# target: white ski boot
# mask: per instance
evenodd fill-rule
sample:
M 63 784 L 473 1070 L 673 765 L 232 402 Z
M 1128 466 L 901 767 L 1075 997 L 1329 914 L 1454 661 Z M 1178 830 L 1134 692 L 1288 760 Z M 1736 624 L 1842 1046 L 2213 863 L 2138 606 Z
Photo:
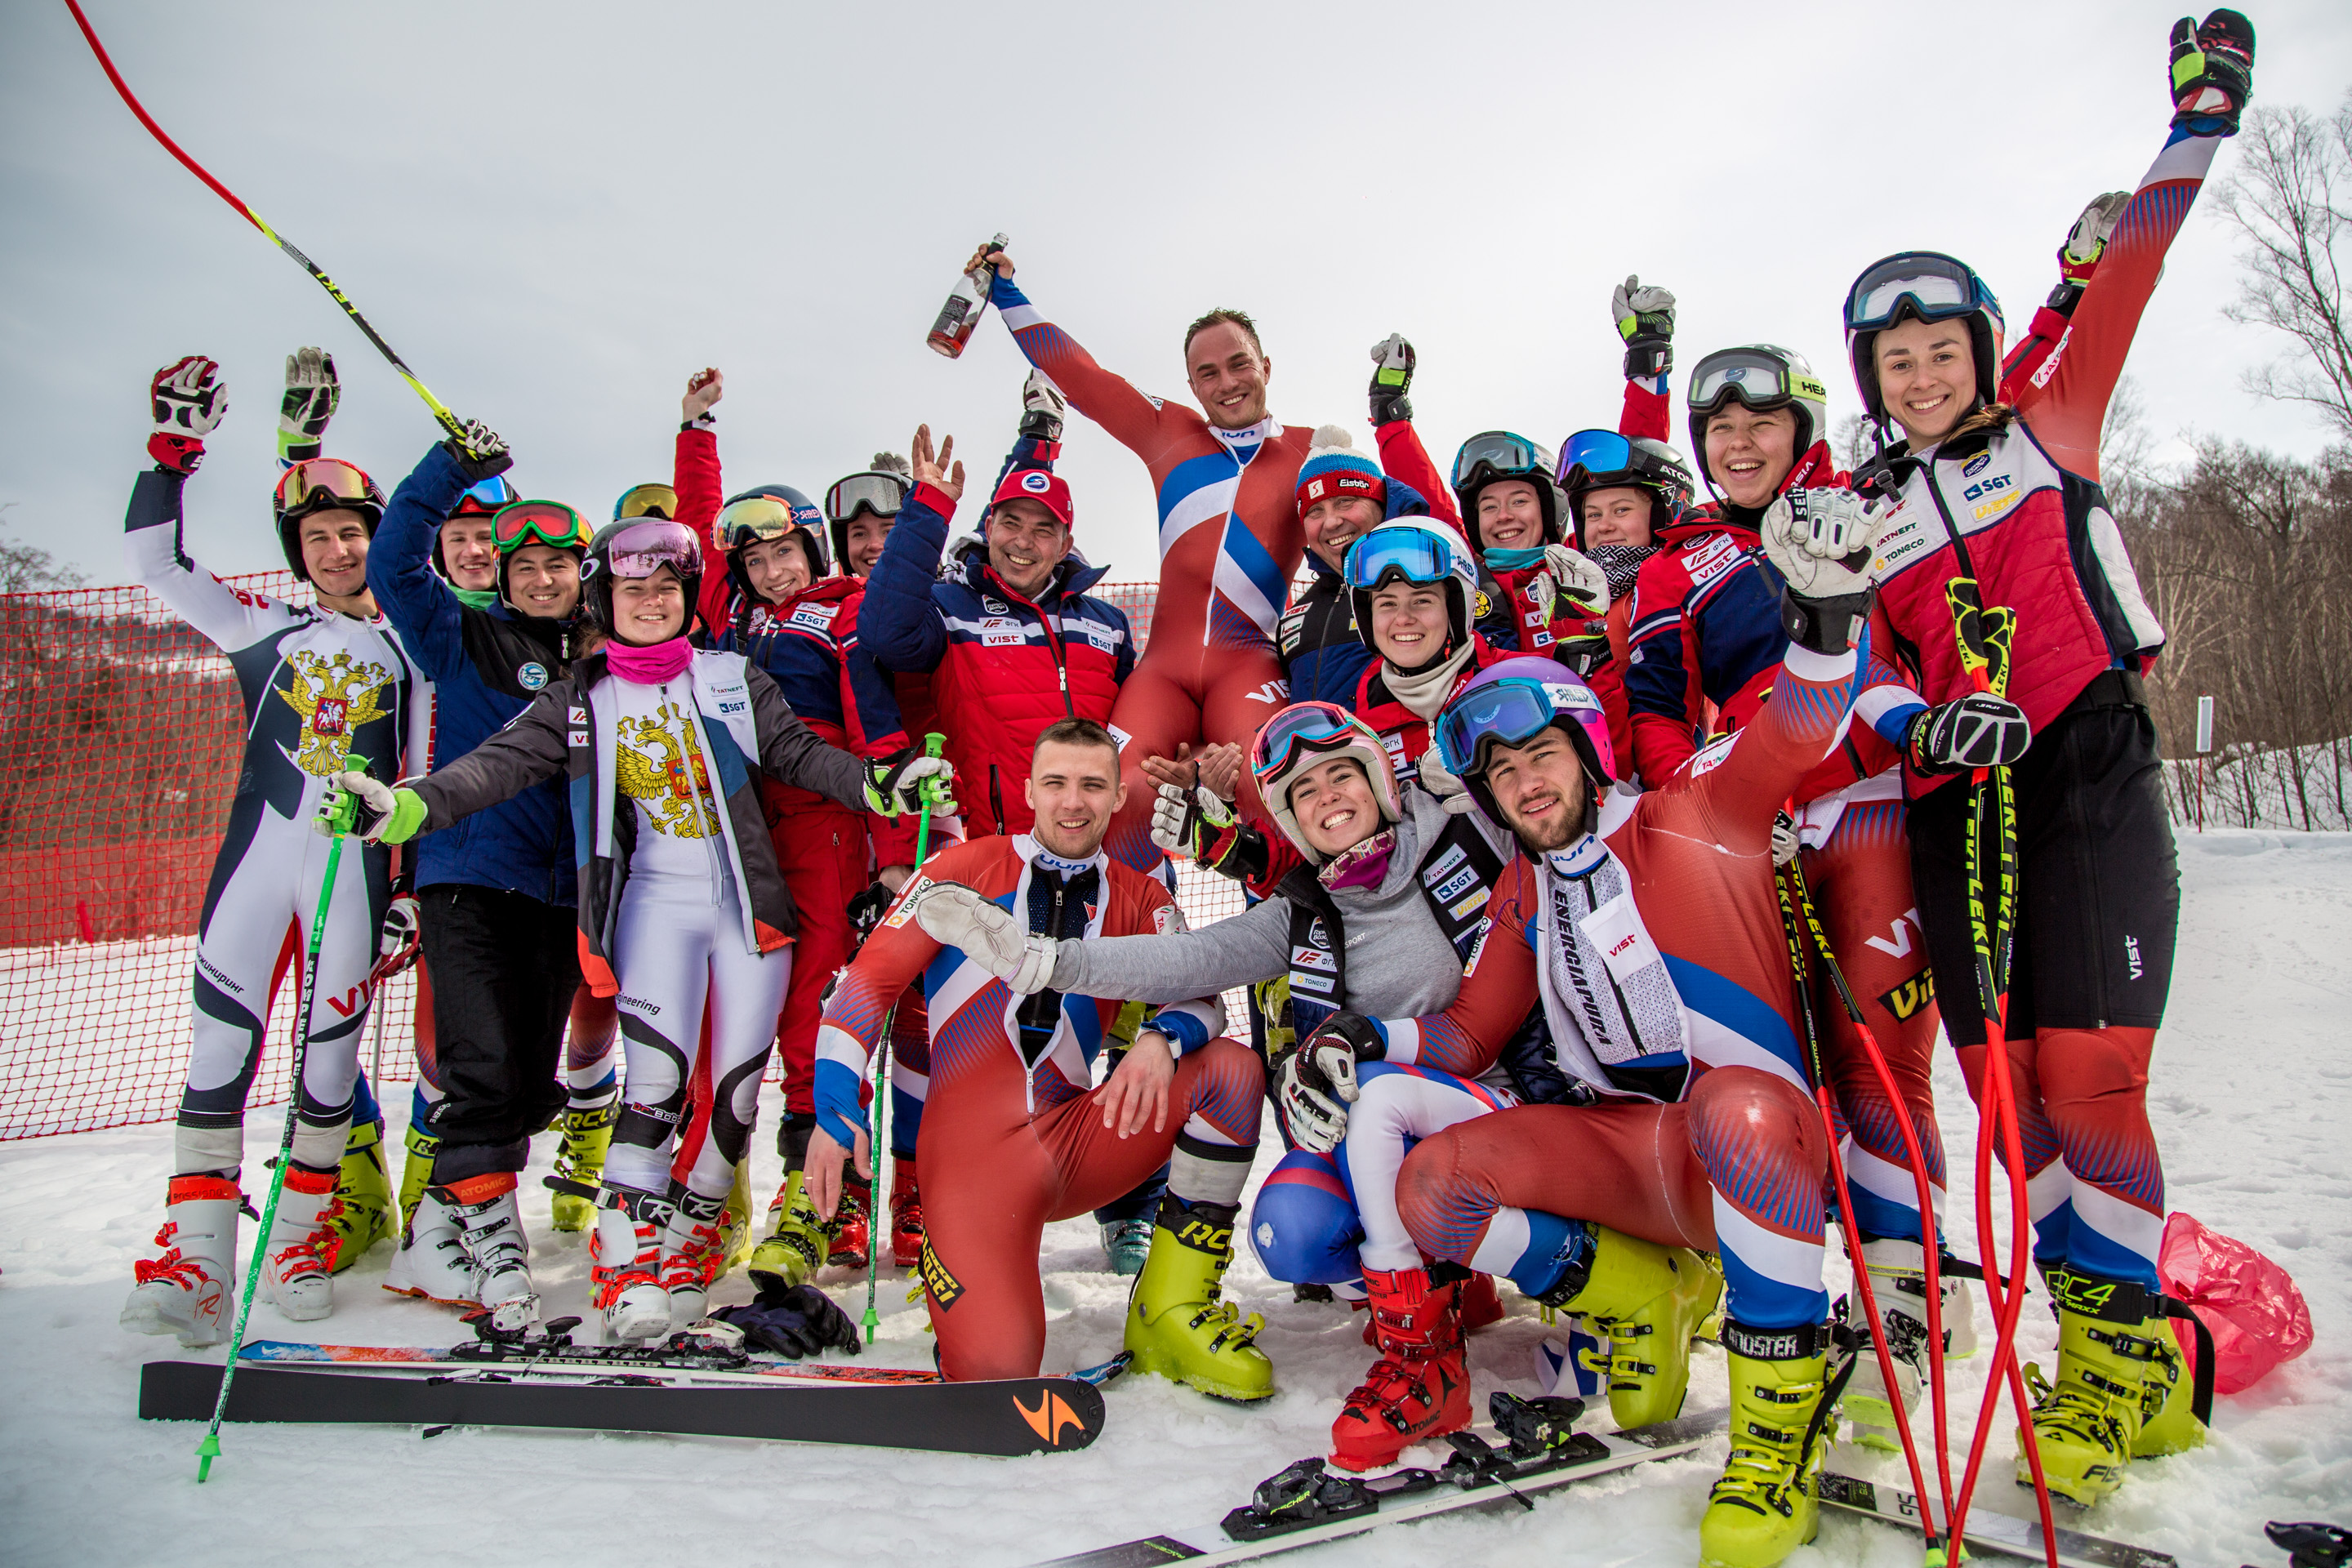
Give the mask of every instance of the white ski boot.
M 1930 1377 L 1924 1250 L 1917 1242 L 1883 1237 L 1864 1243 L 1861 1251 L 1874 1289 L 1883 1333 L 1896 1373 L 1897 1392 L 1906 1413 L 1917 1410 L 1922 1384 Z M 1873 1447 L 1899 1452 L 1900 1435 L 1874 1349 L 1864 1345 L 1839 1408 L 1853 1426 L 1853 1440 Z M 1963 1360 L 1978 1349 L 1971 1300 L 1963 1279 L 1939 1274 L 1944 1360 Z
M 447 1196 L 464 1255 L 472 1266 L 476 1300 L 488 1311 L 492 1327 L 500 1331 L 522 1331 L 538 1320 L 538 1302 L 528 1267 L 529 1249 L 516 1199 L 517 1178 L 510 1173 L 494 1173 L 462 1179 L 438 1190 Z
M 177 1175 L 168 1184 L 166 1220 L 156 1236 L 155 1245 L 165 1249 L 161 1258 L 134 1264 L 136 1284 L 120 1315 L 120 1325 L 127 1331 L 151 1334 L 174 1333 L 183 1348 L 196 1349 L 216 1344 L 226 1338 L 235 1294 L 233 1279 L 241 1195 L 236 1181 L 215 1174 Z
M 300 1322 L 329 1317 L 332 1310 L 331 1269 L 340 1239 L 331 1225 L 338 1178 L 337 1171 L 317 1172 L 291 1164 L 287 1169 L 265 1252 L 261 1279 L 270 1300 L 287 1318 Z
M 704 1197 L 681 1185 L 674 1188 L 672 1214 L 664 1233 L 661 1281 L 670 1302 L 667 1332 L 685 1329 L 707 1314 L 709 1290 L 724 1264 L 727 1245 L 723 1222 L 728 1199 Z
M 384 1289 L 399 1295 L 423 1298 L 444 1305 L 471 1308 L 479 1304 L 477 1269 L 465 1249 L 457 1205 L 446 1187 L 425 1186 L 404 1227 L 400 1247 L 383 1281 Z
M 635 1343 L 658 1339 L 668 1334 L 671 1313 L 668 1295 L 662 1283 L 664 1240 L 674 1209 L 667 1195 L 606 1184 L 600 1192 L 597 1223 L 591 1240 L 592 1302 L 602 1313 L 605 1343 Z

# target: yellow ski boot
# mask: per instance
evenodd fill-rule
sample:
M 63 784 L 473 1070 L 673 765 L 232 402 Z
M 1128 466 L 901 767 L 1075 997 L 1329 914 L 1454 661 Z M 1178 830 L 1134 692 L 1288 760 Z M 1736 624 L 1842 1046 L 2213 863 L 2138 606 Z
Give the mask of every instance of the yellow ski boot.
M 748 1262 L 752 1247 L 751 1223 L 750 1161 L 748 1156 L 736 1166 L 734 1181 L 721 1216 L 722 1245 L 717 1273 L 719 1278 Z
M 1832 1417 L 1823 1403 L 1827 1368 L 1825 1324 L 1781 1330 L 1753 1330 L 1727 1319 L 1723 1328 L 1731 1381 L 1730 1453 L 1724 1473 L 1714 1485 L 1701 1527 L 1701 1568 L 1776 1568 L 1797 1548 L 1813 1540 L 1820 1527 L 1816 1479 L 1824 1449 L 1834 1436 Z
M 1612 1417 L 1622 1430 L 1673 1419 L 1680 1412 L 1688 1385 L 1690 1341 L 1713 1312 L 1724 1289 L 1720 1269 L 1696 1250 L 1663 1247 L 1588 1222 L 1582 1255 L 1538 1300 L 1553 1309 L 1583 1316 L 1594 1335 L 1606 1341 L 1609 1355 L 1608 1388 Z
M 620 1099 L 617 1087 L 606 1091 L 602 1101 L 570 1104 L 558 1123 L 562 1139 L 553 1163 L 554 1177 L 593 1188 L 601 1183 L 605 1158 L 618 1117 Z M 552 1199 L 553 1227 L 562 1232 L 584 1232 L 595 1223 L 595 1199 L 559 1191 Z
M 404 1134 L 404 1154 L 398 1195 L 401 1223 L 404 1229 L 411 1221 L 423 1194 L 430 1183 L 433 1165 L 440 1145 L 440 1140 L 426 1132 L 413 1121 Z
M 1221 1281 L 1233 1258 L 1233 1228 L 1239 1205 L 1185 1202 L 1171 1194 L 1162 1197 L 1148 1257 L 1131 1291 L 1124 1333 L 1125 1348 L 1132 1353 L 1131 1370 L 1156 1373 L 1219 1397 L 1237 1401 L 1263 1400 L 1274 1393 L 1271 1363 L 1253 1342 L 1264 1321 L 1255 1313 L 1244 1317 L 1234 1304 L 1221 1300 Z
M 789 1289 L 809 1281 L 823 1265 L 830 1244 L 825 1229 L 804 1189 L 804 1171 L 795 1168 L 787 1173 L 784 1182 L 767 1211 L 770 1233 L 752 1248 L 746 1267 L 753 1280 L 764 1289 Z
M 2136 1282 L 2085 1273 L 2070 1268 L 2053 1268 L 2048 1279 L 2060 1312 L 2058 1375 L 2045 1383 L 2037 1365 L 2026 1369 L 2038 1394 L 2032 1420 L 2050 1491 L 2088 1507 L 2117 1489 L 2134 1456 L 2179 1451 L 2203 1441 L 2193 1407 L 2193 1399 L 2182 1396 L 2189 1379 L 2169 1325 L 2160 1315 L 2160 1300 Z M 2021 1485 L 2032 1485 L 2032 1472 L 2021 1450 L 2016 1474 Z
M 338 1239 L 331 1271 L 341 1274 L 354 1265 L 376 1242 L 395 1234 L 390 1176 L 382 1145 L 384 1123 L 381 1120 L 352 1125 L 340 1167 L 334 1203 L 330 1207 L 327 1223 Z
M 2167 1317 L 2150 1317 L 2144 1329 L 2156 1352 L 2145 1375 L 2142 1392 L 2143 1424 L 2131 1453 L 2135 1458 L 2156 1458 L 2202 1447 L 2210 1422 L 2210 1387 L 2199 1398 L 2195 1374 Z M 2209 1345 L 2201 1353 L 2210 1364 L 2212 1353 Z

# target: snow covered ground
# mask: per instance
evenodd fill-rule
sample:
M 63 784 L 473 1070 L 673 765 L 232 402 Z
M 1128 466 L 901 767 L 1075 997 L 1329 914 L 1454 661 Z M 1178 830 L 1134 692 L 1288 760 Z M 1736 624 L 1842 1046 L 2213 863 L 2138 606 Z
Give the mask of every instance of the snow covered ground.
M 1224 1406 L 1151 1378 L 1113 1384 L 1105 1436 L 1078 1455 L 997 1460 L 716 1440 L 461 1429 L 425 1441 L 410 1428 L 229 1427 L 210 1484 L 194 1484 L 194 1425 L 140 1423 L 133 1415 L 140 1363 L 179 1353 L 170 1342 L 123 1335 L 114 1318 L 158 1215 L 169 1130 L 156 1125 L 0 1144 L 0 1555 L 12 1563 L 307 1564 L 350 1556 L 428 1564 L 693 1561 L 1018 1564 L 1218 1517 L 1284 1463 L 1322 1450 L 1339 1400 L 1369 1359 L 1343 1310 L 1296 1303 L 1244 1258 L 1231 1287 L 1265 1318 L 1283 1393 L 1256 1409 Z M 2315 1312 L 2317 1344 L 2252 1392 L 2221 1401 L 2211 1443 L 2200 1453 L 2135 1467 L 2130 1483 L 2079 1527 L 2176 1554 L 2187 1568 L 2282 1563 L 2260 1534 L 2265 1519 L 2352 1518 L 2352 836 L 2235 832 L 2183 837 L 2187 906 L 2171 1019 L 2160 1046 L 2152 1100 L 2174 1205 L 2260 1247 L 2294 1272 Z M 1720 1441 L 1696 1458 L 1550 1496 L 1536 1508 L 1393 1529 L 1297 1560 L 1378 1564 L 1477 1560 L 1601 1568 L 1689 1563 Z M 1052 1369 L 1099 1361 L 1116 1352 L 1125 1284 L 1106 1275 L 1090 1222 L 1055 1226 L 1045 1247 Z M 388 1246 L 337 1282 L 343 1305 L 329 1323 L 294 1326 L 257 1307 L 254 1337 L 447 1343 L 457 1328 L 447 1313 L 379 1291 Z M 1918 1562 L 1916 1539 L 1834 1517 L 1791 1568 L 1900 1568 Z M 1544 1330 L 1524 1301 L 1471 1348 L 1478 1401 L 1495 1385 L 1531 1392 L 1531 1354 Z M 545 1195 L 530 1185 L 536 1266 L 551 1312 L 583 1309 L 586 1264 L 580 1244 L 545 1230 Z M 900 1279 L 886 1276 L 881 1362 L 928 1365 L 929 1339 Z M 1954 1214 L 1966 1215 L 1973 1118 L 1955 1073 L 1938 1076 L 1955 1170 Z M 2011 1486 L 2004 1436 L 1981 1494 L 1984 1506 L 2030 1514 L 2031 1497 Z M 1726 1394 L 1720 1353 L 1702 1348 L 1690 1409 L 1720 1405 Z M 2024 1321 L 2027 1354 L 2047 1358 L 2055 1334 L 2037 1301 Z M 1900 1465 L 1840 1447 L 1834 1466 L 1892 1479 Z M 1971 1413 L 1983 1358 L 1953 1378 Z M 721 1300 L 749 1296 L 740 1278 L 721 1285 Z M 835 1282 L 855 1314 L 863 1286 Z M 754 1174 L 772 1190 L 772 1146 Z

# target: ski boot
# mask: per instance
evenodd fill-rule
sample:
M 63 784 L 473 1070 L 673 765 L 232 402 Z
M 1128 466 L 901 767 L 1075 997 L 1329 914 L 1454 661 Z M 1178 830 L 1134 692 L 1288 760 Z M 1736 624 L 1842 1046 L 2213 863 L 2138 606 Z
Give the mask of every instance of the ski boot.
M 1580 1255 L 1570 1263 L 1559 1280 L 1538 1299 L 1546 1306 L 1582 1316 L 1595 1337 L 1605 1340 L 1609 1352 L 1609 1397 L 1612 1417 L 1622 1430 L 1673 1419 L 1680 1412 L 1689 1382 L 1689 1343 L 1696 1328 L 1713 1311 L 1724 1288 L 1721 1271 L 1702 1255 L 1686 1248 L 1670 1248 L 1587 1222 Z
M 561 1137 L 551 1173 L 558 1178 L 593 1187 L 601 1183 L 604 1161 L 619 1112 L 620 1089 L 613 1086 L 589 1100 L 573 1100 L 558 1122 Z M 562 1233 L 588 1230 L 594 1222 L 595 1202 L 574 1194 L 557 1192 L 552 1200 L 553 1227 Z
M 671 1305 L 662 1281 L 664 1241 L 675 1207 L 667 1195 L 618 1186 L 607 1181 L 599 1193 L 597 1223 L 590 1241 L 592 1304 L 601 1311 L 605 1343 L 631 1343 L 660 1339 L 670 1331 Z
M 2028 1365 L 2026 1375 L 2037 1394 L 2032 1421 L 2049 1490 L 2087 1507 L 2120 1487 L 2130 1459 L 2137 1455 L 2179 1451 L 2201 1443 L 2184 1361 L 2158 1297 L 2136 1282 L 2103 1277 L 2060 1266 L 2048 1275 L 2060 1314 L 2059 1362 L 2055 1383 L 2043 1380 L 2038 1366 Z M 2017 1471 L 2021 1486 L 2033 1484 L 2021 1451 Z
M 1499 1321 L 1506 1315 L 1494 1277 L 1474 1272 L 1461 1283 L 1457 1294 L 1462 1330 L 1465 1335 Z
M 823 1221 L 819 1219 L 804 1188 L 804 1171 L 791 1169 L 767 1212 L 771 1233 L 752 1248 L 748 1266 L 749 1274 L 762 1289 L 789 1289 L 809 1281 L 823 1265 L 828 1243 Z
M 1393 1463 L 1405 1447 L 1467 1427 L 1472 1422 L 1458 1277 L 1433 1284 L 1431 1270 L 1416 1268 L 1388 1272 L 1366 1268 L 1363 1275 L 1381 1352 L 1360 1386 L 1349 1394 L 1333 1426 L 1331 1462 L 1345 1470 L 1361 1471 Z
M 1151 1247 L 1154 1226 L 1150 1218 L 1139 1216 L 1103 1224 L 1099 1226 L 1102 1244 L 1113 1276 L 1132 1277 L 1141 1272 Z
M 752 1248 L 751 1216 L 752 1206 L 750 1186 L 749 1156 L 736 1165 L 733 1182 L 722 1213 L 720 1226 L 722 1242 L 711 1282 L 747 1263 Z
M 289 1164 L 265 1248 L 262 1279 L 269 1299 L 286 1317 L 300 1322 L 329 1317 L 332 1310 L 331 1273 L 339 1239 L 332 1226 L 338 1173 Z
M 404 1228 L 408 1225 L 425 1189 L 430 1184 L 432 1169 L 440 1146 L 439 1139 L 424 1131 L 413 1121 L 404 1135 L 404 1154 L 398 1196 L 401 1222 Z
M 174 1176 L 168 1185 L 166 1217 L 154 1240 L 164 1250 L 159 1258 L 134 1263 L 135 1285 L 118 1320 L 126 1331 L 152 1334 L 175 1333 L 182 1347 L 194 1350 L 218 1343 L 226 1333 L 233 1294 L 236 1244 L 242 1195 L 235 1180 L 214 1173 Z
M 1864 1243 L 1861 1251 L 1876 1295 L 1880 1320 L 1875 1329 L 1862 1326 L 1863 1342 L 1838 1412 L 1853 1425 L 1853 1441 L 1891 1452 L 1900 1451 L 1900 1434 L 1871 1335 L 1883 1333 L 1898 1380 L 1895 1392 L 1906 1413 L 1917 1410 L 1921 1386 L 1932 1377 L 1925 1306 L 1926 1282 L 1923 1249 L 1917 1242 L 1882 1237 Z M 1972 1355 L 1978 1346 L 1971 1303 L 1964 1279 L 1939 1276 L 1944 1357 L 1948 1362 Z
M 479 1306 L 478 1272 L 466 1249 L 456 1200 L 447 1188 L 428 1184 L 421 1188 L 403 1230 L 400 1246 L 383 1280 L 383 1288 L 395 1294 L 421 1298 L 443 1305 L 470 1308 Z
M 894 1156 L 890 1205 L 892 1262 L 901 1269 L 919 1267 L 925 1233 L 916 1163 L 912 1156 Z
M 1132 1370 L 1156 1373 L 1223 1398 L 1246 1402 L 1268 1397 L 1274 1393 L 1271 1363 L 1253 1342 L 1263 1320 L 1220 1300 L 1222 1279 L 1233 1258 L 1233 1229 L 1238 1205 L 1189 1204 L 1171 1193 L 1162 1197 L 1149 1257 L 1133 1287 L 1124 1329 L 1124 1345 L 1132 1354 Z
M 394 1234 L 390 1176 L 382 1145 L 385 1124 L 382 1120 L 352 1124 L 340 1168 L 334 1212 L 331 1223 L 339 1239 L 332 1271 L 339 1274 L 349 1269 L 379 1241 Z
M 724 1214 L 727 1199 L 705 1197 L 680 1184 L 674 1185 L 670 1196 L 671 1213 L 661 1241 L 660 1282 L 668 1298 L 667 1331 L 683 1330 L 707 1314 L 709 1290 L 724 1264 Z
M 855 1171 L 845 1167 L 841 1194 L 834 1218 L 824 1226 L 828 1244 L 825 1265 L 861 1270 L 866 1264 L 871 1237 L 872 1182 L 858 1175 Z
M 1723 1474 L 1714 1485 L 1701 1526 L 1701 1568 L 1776 1568 L 1798 1547 L 1812 1541 L 1820 1529 L 1816 1479 L 1824 1449 L 1834 1435 L 1834 1419 L 1824 1405 L 1829 1330 L 1825 1324 L 1778 1330 L 1752 1330 L 1727 1319 L 1722 1330 L 1731 1378 L 1731 1451 Z
M 457 1226 L 460 1248 L 472 1271 L 474 1299 L 489 1313 L 491 1327 L 501 1332 L 520 1332 L 538 1320 L 538 1301 L 528 1268 L 529 1249 L 516 1197 L 517 1179 L 512 1173 L 492 1173 L 465 1178 L 431 1191 Z

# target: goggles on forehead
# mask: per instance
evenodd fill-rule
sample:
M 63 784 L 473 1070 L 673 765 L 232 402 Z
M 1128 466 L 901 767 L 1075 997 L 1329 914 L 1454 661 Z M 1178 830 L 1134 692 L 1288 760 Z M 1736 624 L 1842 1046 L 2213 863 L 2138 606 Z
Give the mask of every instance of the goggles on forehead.
M 289 514 L 340 505 L 382 506 L 381 497 L 369 476 L 353 465 L 340 458 L 316 458 L 295 463 L 281 478 L 275 491 L 279 512 Z
M 799 528 L 814 528 L 819 520 L 813 509 L 803 512 L 777 496 L 756 495 L 741 498 L 724 508 L 716 519 L 715 536 L 720 549 L 733 550 L 751 543 L 781 539 Z
M 534 540 L 555 548 L 584 548 L 591 540 L 591 529 L 573 509 L 561 502 L 536 500 L 517 501 L 499 510 L 491 520 L 494 542 L 502 552 L 510 553 Z
M 1526 438 L 1507 431 L 1495 431 L 1475 436 L 1465 442 L 1455 457 L 1451 482 L 1457 491 L 1482 476 L 1489 479 L 1535 471 L 1548 474 L 1550 467 L 1543 451 Z
M 1712 411 L 1727 399 L 1735 397 L 1752 410 L 1777 408 L 1797 399 L 1827 400 L 1827 387 L 1815 377 L 1796 371 L 1778 357 L 1745 347 L 1713 353 L 1701 361 L 1690 378 L 1687 404 L 1692 410 Z
M 1883 259 L 1865 271 L 1851 288 L 1843 311 L 1848 331 L 1872 331 L 1890 326 L 1906 307 L 1924 321 L 1936 321 L 1987 309 L 2000 321 L 1998 303 L 1974 270 L 1950 256 L 1925 251 L 1904 253 Z
M 1298 751 L 1335 749 L 1356 737 L 1359 729 L 1350 711 L 1329 702 L 1311 701 L 1294 704 L 1274 717 L 1262 729 L 1254 741 L 1251 759 L 1254 773 L 1262 779 L 1288 769 Z
M 1432 531 L 1420 528 L 1387 526 L 1363 536 L 1349 547 L 1343 560 L 1343 574 L 1349 588 L 1373 590 L 1399 577 L 1416 584 L 1442 584 L 1454 574 L 1454 552 Z
M 1517 746 L 1524 743 L 1563 717 L 1587 723 L 1581 714 L 1601 715 L 1600 700 L 1582 684 L 1505 678 L 1454 699 L 1441 714 L 1433 738 L 1449 772 L 1465 778 L 1484 770 L 1480 749 L 1490 742 Z
M 908 488 L 906 481 L 895 476 L 877 471 L 856 474 L 836 482 L 826 493 L 824 509 L 828 520 L 847 522 L 861 508 L 887 519 L 896 517 Z
M 661 567 L 668 566 L 682 578 L 700 573 L 702 563 L 700 545 L 691 530 L 674 521 L 646 517 L 624 528 L 609 541 L 604 551 L 607 573 L 613 578 L 639 579 L 649 577 Z
M 642 516 L 651 516 L 666 520 L 676 519 L 679 510 L 678 498 L 673 487 L 665 483 L 650 482 L 633 487 L 617 499 L 612 520 L 616 521 Z

